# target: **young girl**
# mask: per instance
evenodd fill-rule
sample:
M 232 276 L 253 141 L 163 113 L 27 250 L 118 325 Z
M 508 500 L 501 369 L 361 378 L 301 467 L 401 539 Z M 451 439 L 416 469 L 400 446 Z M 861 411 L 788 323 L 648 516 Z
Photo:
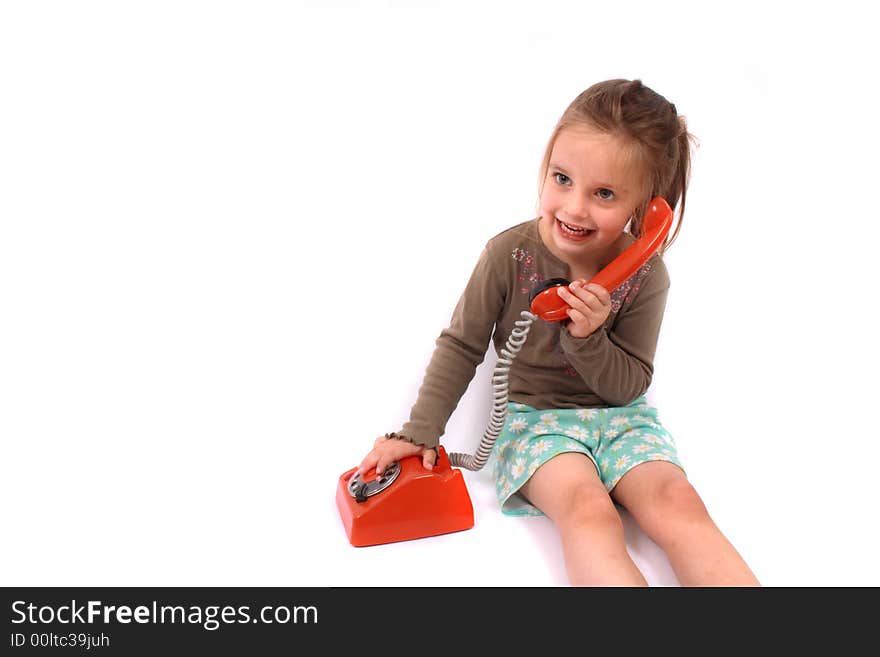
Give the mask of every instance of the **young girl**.
M 440 435 L 492 340 L 497 350 L 504 345 L 529 302 L 530 292 L 544 280 L 557 277 L 575 281 L 557 291 L 570 308 L 565 322 L 536 321 L 510 372 L 509 415 L 494 447 L 496 490 L 505 515 L 548 515 L 559 531 L 571 585 L 647 585 L 627 552 L 622 523 L 613 503 L 621 504 L 667 555 L 681 585 L 758 585 L 755 576 L 713 521 L 684 472 L 671 437 L 643 396 L 651 381 L 654 356 L 670 281 L 659 253 L 614 291 L 587 282 L 640 235 L 645 210 L 652 197 L 663 196 L 680 217 L 665 247 L 674 240 L 683 218 L 690 163 L 690 136 L 674 105 L 639 81 L 611 80 L 593 85 L 577 97 L 565 111 L 550 138 L 541 167 L 540 216 L 505 230 L 488 241 L 447 328 L 441 332 L 409 419 L 400 430 L 378 438 L 358 468 L 362 474 L 373 468 L 380 473 L 393 461 L 420 454 L 425 468 L 433 467 Z

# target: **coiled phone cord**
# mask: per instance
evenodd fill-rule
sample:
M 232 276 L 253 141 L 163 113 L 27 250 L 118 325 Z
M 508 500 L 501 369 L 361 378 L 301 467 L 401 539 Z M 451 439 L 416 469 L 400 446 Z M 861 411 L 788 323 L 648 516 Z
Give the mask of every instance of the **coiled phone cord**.
M 492 377 L 492 382 L 494 402 L 488 425 L 475 454 L 459 453 L 449 453 L 450 465 L 466 468 L 473 471 L 480 470 L 487 462 L 492 449 L 506 421 L 509 390 L 509 371 L 512 364 L 526 340 L 532 324 L 538 316 L 524 310 L 521 314 L 522 319 L 515 322 L 515 326 L 500 353 Z

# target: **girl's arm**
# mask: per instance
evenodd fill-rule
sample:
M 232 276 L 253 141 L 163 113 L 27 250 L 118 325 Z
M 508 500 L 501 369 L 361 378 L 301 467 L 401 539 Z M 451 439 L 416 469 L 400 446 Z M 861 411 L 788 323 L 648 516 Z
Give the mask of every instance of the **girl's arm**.
M 416 401 L 411 410 L 409 421 L 404 424 L 399 434 L 415 444 L 435 449 L 439 444 L 439 438 L 444 434 L 446 424 L 473 377 L 477 367 L 483 360 L 497 319 L 500 315 L 506 299 L 505 285 L 493 269 L 488 245 L 482 253 L 455 309 L 449 326 L 440 333 L 431 359 L 427 367 Z
M 665 266 L 659 258 L 653 258 L 651 269 L 640 282 L 640 288 L 623 301 L 620 311 L 609 321 L 585 338 L 573 338 L 563 326 L 561 333 L 560 342 L 569 362 L 590 389 L 611 406 L 625 406 L 648 390 L 653 374 L 653 362 L 669 289 L 669 278 Z

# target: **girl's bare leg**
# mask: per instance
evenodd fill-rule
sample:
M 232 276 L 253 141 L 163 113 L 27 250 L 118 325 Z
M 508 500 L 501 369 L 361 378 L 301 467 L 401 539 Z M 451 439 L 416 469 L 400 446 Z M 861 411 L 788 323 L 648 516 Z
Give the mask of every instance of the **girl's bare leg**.
M 682 586 L 760 586 L 759 582 L 738 552 L 719 529 L 709 515 L 703 502 L 680 468 L 670 463 L 658 461 L 640 464 L 625 474 L 612 491 L 612 497 L 629 511 L 641 528 L 664 550 Z
M 586 456 L 576 453 L 563 453 L 551 459 L 537 470 L 521 490 L 524 496 L 552 520 L 560 534 L 569 582 L 574 586 L 647 586 L 646 581 L 627 552 L 622 522 L 612 500 L 600 480 L 594 463 Z

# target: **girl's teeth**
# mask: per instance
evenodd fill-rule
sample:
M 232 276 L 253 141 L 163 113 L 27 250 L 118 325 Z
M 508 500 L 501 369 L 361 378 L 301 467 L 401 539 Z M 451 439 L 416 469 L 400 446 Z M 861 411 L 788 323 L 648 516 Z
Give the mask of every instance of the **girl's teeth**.
M 582 235 L 590 231 L 586 230 L 588 229 L 574 227 L 564 222 L 559 223 L 569 232 Z

